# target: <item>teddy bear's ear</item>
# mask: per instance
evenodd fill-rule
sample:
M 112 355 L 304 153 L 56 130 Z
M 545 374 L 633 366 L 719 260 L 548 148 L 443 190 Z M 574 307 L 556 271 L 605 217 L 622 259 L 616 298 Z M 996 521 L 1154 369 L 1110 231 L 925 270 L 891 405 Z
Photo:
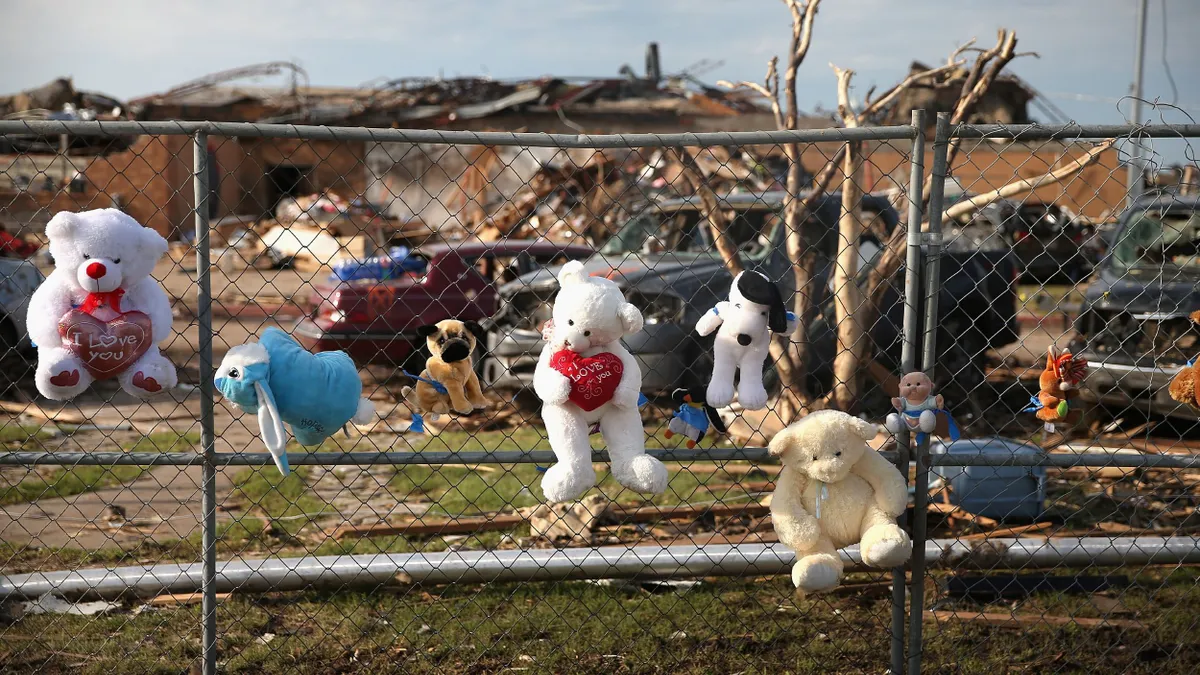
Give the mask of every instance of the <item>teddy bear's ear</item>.
M 851 418 L 851 425 L 857 435 L 861 437 L 864 441 L 870 441 L 874 439 L 879 432 L 879 425 L 857 418 Z
M 583 263 L 580 261 L 572 261 L 565 264 L 558 275 L 558 280 L 561 286 L 566 286 L 572 284 L 587 282 L 587 277 Z
M 770 456 L 775 457 L 781 457 L 794 445 L 794 435 L 799 431 L 792 425 L 781 430 L 772 438 L 768 445 L 768 451 Z
M 72 236 L 77 229 L 78 221 L 74 212 L 62 211 L 52 217 L 47 224 L 45 229 L 46 235 L 50 238 L 66 238 Z
M 644 317 L 635 305 L 627 302 L 622 302 L 617 312 L 625 334 L 630 334 L 639 332 L 643 328 L 644 322 Z
M 157 258 L 165 254 L 168 249 L 168 244 L 167 240 L 154 230 L 147 227 L 142 227 L 142 240 L 141 244 L 144 251 L 147 255 Z

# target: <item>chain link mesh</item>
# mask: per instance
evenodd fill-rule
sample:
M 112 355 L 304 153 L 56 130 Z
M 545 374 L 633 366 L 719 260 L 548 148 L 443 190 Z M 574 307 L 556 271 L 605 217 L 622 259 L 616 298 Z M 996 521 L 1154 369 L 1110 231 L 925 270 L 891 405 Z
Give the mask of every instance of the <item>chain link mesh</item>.
M 933 302 L 912 302 L 908 311 L 936 318 L 936 334 L 905 336 L 905 264 L 913 126 L 749 135 L 576 137 L 274 127 L 134 128 L 113 151 L 67 157 L 0 156 L 0 215 L 12 235 L 41 249 L 3 262 L 4 452 L 0 454 L 0 663 L 13 672 L 198 670 L 204 655 L 201 591 L 204 380 L 201 319 L 212 317 L 212 362 L 275 325 L 312 351 L 346 350 L 354 360 L 379 419 L 334 435 L 317 448 L 289 447 L 294 473 L 282 479 L 264 452 L 256 419 L 217 397 L 214 415 L 217 667 L 222 671 L 665 672 L 884 671 L 893 631 L 892 571 L 854 567 L 837 592 L 797 597 L 787 574 L 793 559 L 770 527 L 769 500 L 779 468 L 762 446 L 802 410 L 837 404 L 879 422 L 892 409 L 905 339 L 933 350 L 932 373 L 965 437 L 944 455 L 940 435 L 923 466 L 956 456 L 955 448 L 996 436 L 1040 446 L 1032 463 L 1003 445 L 1004 461 L 1044 464 L 1063 457 L 1187 457 L 1193 416 L 1165 395 L 1168 379 L 1197 349 L 1189 266 L 1152 236 L 1124 258 L 1123 143 L 1100 151 L 1085 133 L 1030 140 L 979 127 L 955 127 L 944 199 L 944 249 L 927 237 L 921 260 L 939 259 Z M 1199 659 L 1187 636 L 1194 627 L 1196 468 L 1063 466 L 937 466 L 907 522 L 927 527 L 920 591 L 914 654 L 931 666 L 963 671 L 1192 670 Z M 32 385 L 36 356 L 23 332 L 28 295 L 54 267 L 45 252 L 44 224 L 55 211 L 117 206 L 174 242 L 153 273 L 172 298 L 175 330 L 161 349 L 180 370 L 180 388 L 141 403 L 102 380 L 66 406 L 42 399 Z M 617 282 L 646 318 L 646 328 L 625 340 L 642 368 L 647 450 L 668 462 L 669 486 L 661 496 L 631 493 L 612 478 L 601 434 L 592 435 L 598 484 L 576 503 L 544 504 L 539 477 L 554 462 L 531 383 L 559 267 L 572 259 Z M 724 235 L 745 267 L 766 272 L 795 303 L 798 273 L 810 281 L 797 342 L 774 347 L 763 377 L 773 400 L 766 411 L 722 409 L 729 434 L 708 433 L 694 448 L 669 430 L 676 388 L 705 387 L 711 370 L 711 345 L 692 331 L 697 319 L 728 293 L 732 275 L 718 244 Z M 426 416 L 419 430 L 406 394 L 429 352 L 417 329 L 444 319 L 476 320 L 484 330 L 473 358 L 489 405 L 469 415 Z M 1027 408 L 1051 344 L 1083 354 L 1090 364 L 1079 425 L 1051 435 Z M 801 195 L 800 249 L 789 249 L 787 151 L 797 141 L 808 180 L 825 186 Z M 971 197 L 1049 173 L 1094 150 L 1095 162 L 1055 182 L 970 211 L 961 206 Z M 201 296 L 196 217 L 209 232 L 211 304 Z M 1153 191 L 1175 207 L 1197 204 L 1187 185 Z M 839 223 L 846 188 L 862 194 L 855 220 Z M 1137 267 L 1147 255 L 1180 291 L 1154 291 L 1164 280 Z M 863 166 L 847 177 L 840 156 L 849 138 Z M 858 289 L 858 310 L 846 313 L 835 300 L 849 283 Z M 194 165 L 204 171 L 209 191 L 195 199 Z M 937 147 L 926 147 L 925 166 L 937 174 Z M 894 439 L 881 433 L 874 446 L 895 451 Z M 1192 214 L 1170 232 L 1200 227 Z M 0 129 L 28 137 L 39 126 Z

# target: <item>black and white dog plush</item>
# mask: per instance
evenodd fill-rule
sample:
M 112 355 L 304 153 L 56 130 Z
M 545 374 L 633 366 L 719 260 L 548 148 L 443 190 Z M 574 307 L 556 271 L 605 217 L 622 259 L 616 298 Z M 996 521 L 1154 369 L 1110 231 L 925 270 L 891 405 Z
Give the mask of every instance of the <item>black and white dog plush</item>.
M 720 302 L 697 322 L 696 331 L 701 337 L 715 332 L 713 373 L 707 389 L 706 403 L 716 408 L 728 406 L 734 398 L 735 369 L 742 372 L 737 387 L 738 398 L 744 409 L 759 410 L 766 406 L 768 396 L 762 381 L 762 370 L 767 357 L 771 333 L 793 333 L 797 323 L 793 314 L 787 310 L 778 287 L 766 276 L 756 271 L 745 271 L 736 276 L 731 287 L 728 301 Z

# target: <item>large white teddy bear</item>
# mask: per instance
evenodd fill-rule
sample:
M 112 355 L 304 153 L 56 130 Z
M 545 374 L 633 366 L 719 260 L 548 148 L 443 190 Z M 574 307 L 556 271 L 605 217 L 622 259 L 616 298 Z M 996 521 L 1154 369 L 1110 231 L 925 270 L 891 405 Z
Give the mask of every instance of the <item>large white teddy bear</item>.
M 667 471 L 660 461 L 645 454 L 645 438 L 638 404 L 642 379 L 637 361 L 621 343 L 622 337 L 640 331 L 644 321 L 639 309 L 626 301 L 617 285 L 609 279 L 587 276 L 582 263 L 574 260 L 563 267 L 558 277 L 560 288 L 553 307 L 551 327 L 546 330 L 546 342 L 535 370 L 533 384 L 535 392 L 543 402 L 542 416 L 557 463 L 546 471 L 542 480 L 543 493 L 550 503 L 574 500 L 595 484 L 596 475 L 591 462 L 590 429 L 597 423 L 608 448 L 613 475 L 623 486 L 641 493 L 660 493 L 666 489 Z
M 844 566 L 837 549 L 859 542 L 863 562 L 873 567 L 888 568 L 902 564 L 911 555 L 911 539 L 894 521 L 907 507 L 908 494 L 903 477 L 896 468 L 866 443 L 879 432 L 878 426 L 836 410 L 813 412 L 778 433 L 769 444 L 770 455 L 781 457 L 783 465 L 770 505 L 774 528 L 781 542 L 795 551 L 798 559 L 793 568 L 792 579 L 796 587 L 806 593 L 819 593 L 839 586 Z
M 171 303 L 161 285 L 149 275 L 168 247 L 166 239 L 117 209 L 102 209 L 77 213 L 59 212 L 47 223 L 46 232 L 55 269 L 31 297 L 27 322 L 29 334 L 39 353 L 35 379 L 38 390 L 49 399 L 71 400 L 97 379 L 117 378 L 123 390 L 142 399 L 177 385 L 176 368 L 159 351 L 158 344 L 172 335 Z

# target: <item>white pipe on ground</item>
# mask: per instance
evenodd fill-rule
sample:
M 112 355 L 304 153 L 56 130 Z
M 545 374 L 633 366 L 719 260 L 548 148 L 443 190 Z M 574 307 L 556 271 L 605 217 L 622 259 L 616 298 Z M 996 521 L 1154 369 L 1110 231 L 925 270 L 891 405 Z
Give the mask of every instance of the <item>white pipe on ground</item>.
M 376 586 L 391 583 L 401 573 L 407 581 L 435 584 L 558 580 L 569 579 L 698 577 L 703 576 L 759 576 L 788 573 L 796 557 L 782 544 L 751 544 L 743 545 L 688 545 L 444 552 L 433 554 L 378 554 L 221 561 L 216 565 L 217 592 L 260 592 Z M 932 540 L 926 543 L 927 565 L 975 570 L 1160 564 L 1200 563 L 1200 537 L 1090 537 L 1051 539 Z M 154 565 L 32 573 L 0 577 L 0 600 L 32 599 L 48 593 L 65 597 L 93 597 L 112 599 L 195 592 L 200 588 L 201 564 L 159 564 Z M 862 567 L 856 545 L 840 552 L 851 567 Z

